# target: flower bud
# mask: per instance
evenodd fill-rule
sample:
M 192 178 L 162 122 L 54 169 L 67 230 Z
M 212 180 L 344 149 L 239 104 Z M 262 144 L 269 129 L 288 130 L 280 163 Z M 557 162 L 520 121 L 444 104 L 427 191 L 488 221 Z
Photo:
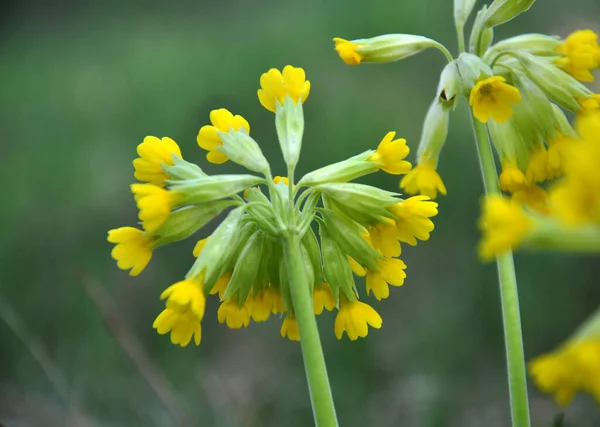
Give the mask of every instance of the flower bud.
M 466 97 L 468 97 L 471 90 L 476 84 L 479 79 L 483 77 L 489 77 L 493 75 L 492 69 L 478 56 L 468 53 L 461 53 L 457 61 L 458 70 L 462 79 Z
M 470 14 L 471 13 L 476 2 L 476 0 L 454 0 L 454 17 L 455 23 L 457 28 L 462 29 Z
M 525 34 L 506 39 L 495 44 L 485 53 L 484 59 L 487 62 L 494 60 L 495 57 L 503 52 L 520 51 L 527 52 L 533 55 L 546 56 L 556 55 L 555 49 L 560 45 L 560 38 L 555 36 L 549 36 L 541 34 Z
M 437 92 L 439 102 L 446 108 L 455 108 L 457 99 L 456 97 L 464 92 L 463 83 L 458 68 L 456 59 L 445 66 L 440 76 Z
M 329 182 L 346 182 L 367 174 L 375 172 L 379 169 L 378 164 L 367 160 L 374 154 L 374 150 L 369 150 L 343 161 L 332 164 L 308 173 L 298 182 L 298 186 L 313 186 Z
M 377 210 L 385 211 L 385 208 L 399 202 L 395 197 L 400 194 L 379 189 L 375 187 L 368 185 L 352 183 L 327 183 L 315 187 L 313 189 L 329 196 L 341 205 L 348 205 L 355 209 L 368 211 Z
M 418 148 L 417 155 L 419 161 L 424 160 L 437 159 L 446 139 L 448 130 L 450 110 L 444 108 L 444 104 L 437 99 L 435 99 L 430 106 L 423 124 L 421 137 Z
M 484 21 L 485 14 L 487 10 L 487 6 L 484 5 L 480 11 L 477 14 L 474 22 L 469 41 L 469 51 L 476 55 L 482 56 L 492 42 L 493 38 L 493 29 L 490 27 L 486 27 Z
M 488 8 L 483 16 L 483 25 L 486 27 L 494 27 L 509 21 L 518 15 L 526 11 L 531 7 L 535 0 L 495 0 Z
M 205 203 L 211 201 L 225 198 L 241 192 L 246 189 L 265 181 L 263 178 L 250 175 L 215 175 L 205 177 L 181 181 L 169 182 L 171 189 L 180 193 L 182 198 L 179 204 L 181 205 Z
M 297 164 L 301 149 L 304 126 L 304 120 L 302 103 L 296 103 L 287 95 L 282 106 L 278 101 L 276 104 L 276 128 L 280 145 L 286 165 L 289 167 L 294 168 Z
M 313 228 L 309 228 L 302 238 L 302 244 L 308 256 L 313 274 L 313 283 L 309 282 L 310 286 L 316 285 L 320 285 L 323 280 L 323 272 L 322 265 L 320 248 L 316 237 L 312 229 Z
M 223 143 L 215 149 L 224 154 L 232 161 L 247 168 L 252 171 L 265 174 L 270 172 L 270 166 L 255 140 L 247 133 L 246 129 L 243 127 L 236 131 L 231 127 L 228 132 L 222 132 L 218 131 L 217 134 Z

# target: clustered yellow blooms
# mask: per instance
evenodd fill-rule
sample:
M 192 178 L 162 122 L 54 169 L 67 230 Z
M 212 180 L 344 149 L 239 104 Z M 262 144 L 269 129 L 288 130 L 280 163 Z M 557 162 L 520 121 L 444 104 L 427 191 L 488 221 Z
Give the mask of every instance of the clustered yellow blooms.
M 333 331 L 339 340 L 345 332 L 351 340 L 367 336 L 369 328 L 381 328 L 382 319 L 375 309 L 359 299 L 352 272 L 366 277 L 366 293 L 380 300 L 390 296 L 389 286 L 402 286 L 406 277 L 406 264 L 400 259 L 402 242 L 414 246 L 418 240 L 428 240 L 434 228 L 431 218 L 437 214 L 437 204 L 424 195 L 400 199 L 397 194 L 349 181 L 379 170 L 396 175 L 411 173 L 411 164 L 405 159 L 409 152 L 406 141 L 390 131 L 386 134 L 375 151 L 370 150 L 341 162 L 317 169 L 294 183 L 290 177 L 271 176 L 270 168 L 257 144 L 250 135 L 250 125 L 243 117 L 222 108 L 209 112 L 210 124 L 199 128 L 197 144 L 207 152 L 207 161 L 216 164 L 232 161 L 264 175 L 207 175 L 197 166 L 184 160 L 178 145 L 170 138 L 146 137 L 137 149 L 140 157 L 134 160 L 135 176 L 141 182 L 130 186 L 139 210 L 140 228 L 124 227 L 108 231 L 108 241 L 116 245 L 111 253 L 119 268 L 129 270 L 132 277 L 140 274 L 148 264 L 156 248 L 191 236 L 224 210 L 230 209 L 226 217 L 211 235 L 198 241 L 193 250 L 196 261 L 184 279 L 167 288 L 160 297 L 166 304 L 153 325 L 159 334 L 170 334 L 172 342 L 183 347 L 192 342 L 199 346 L 207 298 L 212 294 L 220 301 L 217 320 L 233 329 L 248 327 L 251 321 L 264 323 L 273 315 L 282 316 L 281 335 L 296 342 L 301 338 L 282 249 L 281 237 L 287 228 L 290 216 L 296 218 L 293 225 L 301 229 L 301 251 L 306 260 L 306 278 L 312 294 L 314 315 L 338 309 Z M 261 104 L 276 115 L 277 130 L 284 157 L 297 161 L 303 126 L 302 105 L 309 95 L 310 85 L 303 69 L 288 65 L 281 71 L 272 68 L 261 76 L 258 97 Z M 311 226 L 316 219 L 320 227 L 317 234 Z

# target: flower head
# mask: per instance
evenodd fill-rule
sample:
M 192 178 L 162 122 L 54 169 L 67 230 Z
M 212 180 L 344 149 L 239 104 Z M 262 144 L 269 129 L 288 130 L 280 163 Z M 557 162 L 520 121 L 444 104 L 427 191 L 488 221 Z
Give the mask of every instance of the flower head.
M 335 44 L 335 49 L 338 53 L 340 57 L 346 64 L 353 65 L 358 65 L 362 60 L 362 56 L 358 53 L 356 51 L 360 46 L 350 41 L 340 38 L 334 38 L 333 40 Z
M 144 229 L 148 232 L 153 232 L 164 223 L 179 198 L 177 193 L 152 184 L 132 184 L 131 188 L 139 210 L 139 218 L 143 223 Z
M 182 156 L 180 149 L 176 142 L 170 138 L 164 136 L 162 139 L 152 136 L 147 136 L 137 148 L 137 152 L 140 157 L 135 159 L 133 163 L 135 170 L 134 176 L 138 180 L 161 186 L 168 177 L 162 168 L 161 164 L 169 165 L 173 165 L 174 161 L 172 156 L 175 155 L 181 158 Z
M 111 243 L 116 244 L 111 253 L 112 258 L 116 260 L 118 268 L 125 270 L 130 269 L 129 275 L 133 276 L 137 276 L 143 271 L 149 262 L 152 256 L 152 248 L 155 238 L 146 235 L 142 230 L 132 227 L 122 227 L 109 231 L 107 240 Z
M 281 327 L 280 332 L 282 337 L 286 337 L 292 341 L 300 341 L 300 333 L 298 324 L 296 318 L 291 314 L 285 315 L 285 317 Z
M 208 151 L 206 158 L 210 162 L 214 164 L 221 164 L 226 162 L 230 159 L 224 154 L 216 149 L 223 144 L 217 132 L 221 132 L 226 133 L 233 129 L 233 131 L 244 131 L 249 135 L 250 127 L 246 119 L 239 115 L 234 115 L 226 109 L 223 108 L 210 111 L 210 120 L 212 125 L 206 125 L 201 128 L 197 136 L 197 143 L 203 149 Z
M 598 43 L 598 36 L 593 30 L 577 30 L 567 37 L 563 43 L 556 48 L 556 51 L 563 56 L 555 61 L 558 66 L 578 80 L 584 82 L 590 82 L 594 81 L 594 77 L 590 72 L 600 67 L 600 46 Z
M 480 246 L 480 253 L 483 259 L 490 259 L 516 246 L 518 246 L 533 226 L 533 222 L 522 209 L 522 205 L 519 202 L 505 198 L 499 195 L 487 196 L 484 201 L 482 214 L 479 225 L 483 233 L 483 237 Z
M 430 218 L 437 215 L 438 211 L 438 204 L 426 196 L 413 196 L 388 208 L 396 217 L 395 222 L 399 240 L 407 243 L 413 246 L 417 244 L 417 239 L 424 241 L 430 239 L 430 234 L 434 229 L 434 223 Z
M 487 123 L 491 117 L 498 123 L 506 122 L 512 115 L 511 105 L 521 102 L 521 96 L 517 88 L 504 82 L 507 80 L 500 76 L 492 76 L 492 77 L 481 79 L 473 88 L 470 93 L 469 102 L 473 109 L 473 114 L 480 122 Z
M 269 111 L 276 112 L 276 102 L 283 106 L 286 96 L 289 96 L 294 103 L 300 101 L 304 103 L 308 96 L 310 91 L 310 81 L 306 80 L 306 77 L 304 69 L 286 65 L 283 69 L 283 73 L 277 69 L 273 68 L 261 76 L 260 81 L 261 89 L 258 90 L 258 97 L 261 104 Z
M 363 338 L 368 335 L 368 326 L 378 329 L 382 327 L 382 318 L 372 307 L 367 304 L 357 300 L 353 301 L 342 299 L 340 303 L 340 308 L 335 320 L 334 330 L 337 339 L 341 339 L 345 331 L 351 341 L 356 341 L 359 337 Z
M 410 194 L 415 194 L 420 193 L 433 199 L 437 197 L 438 190 L 443 195 L 447 194 L 446 188 L 440 176 L 435 169 L 436 163 L 434 159 L 424 160 L 419 162 L 418 166 L 412 169 L 400 182 L 400 187 Z
M 219 323 L 226 323 L 227 326 L 232 329 L 239 329 L 242 327 L 248 327 L 250 320 L 250 315 L 246 306 L 245 305 L 241 305 L 233 299 L 229 298 L 224 301 L 219 307 L 217 315 Z
M 373 293 L 377 300 L 385 299 L 389 297 L 389 285 L 394 286 L 402 286 L 406 277 L 405 269 L 408 267 L 406 265 L 402 260 L 394 258 L 389 258 L 378 262 L 381 269 L 380 271 L 368 271 L 366 277 L 366 286 L 367 294 Z
M 396 132 L 388 132 L 379 145 L 376 152 L 367 160 L 381 164 L 380 165 L 382 170 L 390 174 L 398 175 L 399 174 L 404 174 L 410 171 L 411 167 L 410 162 L 404 160 L 410 151 L 404 138 L 394 139 Z
M 335 308 L 336 304 L 335 298 L 329 285 L 325 281 L 319 286 L 315 286 L 313 293 L 313 308 L 314 314 L 319 315 L 326 309 L 327 311 L 331 311 Z

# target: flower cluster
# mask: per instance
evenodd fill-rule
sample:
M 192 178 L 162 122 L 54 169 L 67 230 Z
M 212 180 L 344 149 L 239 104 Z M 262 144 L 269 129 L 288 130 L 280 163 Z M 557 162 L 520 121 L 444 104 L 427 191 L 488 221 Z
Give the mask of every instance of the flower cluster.
M 353 274 L 366 277 L 366 292 L 379 300 L 389 297 L 390 287 L 404 284 L 406 265 L 400 259 L 402 242 L 414 246 L 418 240 L 428 240 L 434 228 L 431 218 L 437 214 L 437 204 L 424 195 L 401 199 L 398 194 L 349 181 L 380 170 L 397 175 L 410 173 L 411 164 L 404 159 L 410 153 L 405 141 L 389 131 L 375 150 L 369 150 L 348 159 L 313 171 L 294 182 L 294 170 L 299 158 L 304 126 L 303 105 L 309 95 L 310 85 L 303 69 L 287 65 L 282 71 L 271 69 L 260 77 L 259 101 L 269 111 L 275 113 L 276 130 L 288 172 L 286 177 L 272 177 L 270 166 L 250 132 L 250 125 L 246 119 L 223 108 L 210 111 L 210 124 L 200 128 L 197 139 L 209 162 L 219 164 L 232 161 L 258 174 L 228 175 L 207 175 L 200 167 L 183 159 L 179 146 L 170 138 L 146 137 L 138 147 L 139 158 L 134 160 L 135 176 L 141 182 L 130 186 L 139 210 L 140 228 L 124 227 L 109 231 L 108 240 L 116 245 L 111 253 L 119 267 L 136 276 L 144 270 L 156 248 L 191 236 L 222 213 L 224 218 L 210 236 L 198 241 L 193 252 L 195 261 L 184 279 L 167 288 L 161 295 L 166 305 L 153 324 L 160 335 L 170 333 L 172 343 L 182 346 L 201 342 L 201 327 L 208 295 L 215 295 L 221 301 L 217 314 L 218 321 L 234 329 L 247 327 L 251 321 L 264 322 L 274 315 L 282 316 L 281 336 L 300 341 L 301 330 L 296 319 L 297 309 L 293 286 L 306 286 L 312 295 L 314 315 L 338 309 L 334 329 L 339 340 L 345 332 L 351 340 L 367 336 L 369 327 L 381 328 L 383 318 L 369 305 L 360 300 Z M 290 241 L 299 243 L 299 259 L 289 258 Z M 291 270 L 291 263 L 301 263 L 301 281 Z

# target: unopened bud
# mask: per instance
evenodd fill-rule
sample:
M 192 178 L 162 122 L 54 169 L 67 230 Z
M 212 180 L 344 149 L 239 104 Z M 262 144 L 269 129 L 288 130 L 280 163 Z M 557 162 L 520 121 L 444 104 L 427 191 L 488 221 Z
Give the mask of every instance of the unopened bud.
M 494 27 L 509 21 L 516 17 L 518 15 L 526 11 L 531 7 L 535 0 L 495 0 L 488 8 L 483 17 L 483 25 L 486 27 Z

